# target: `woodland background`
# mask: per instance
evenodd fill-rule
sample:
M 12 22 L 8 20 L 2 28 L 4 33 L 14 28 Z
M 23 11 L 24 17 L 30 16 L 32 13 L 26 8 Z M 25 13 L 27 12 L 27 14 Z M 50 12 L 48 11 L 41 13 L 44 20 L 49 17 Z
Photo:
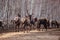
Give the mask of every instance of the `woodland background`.
M 0 0 L 0 20 L 4 20 L 6 23 L 8 17 L 8 21 L 9 23 L 12 19 L 13 21 L 13 19 L 18 13 L 22 15 L 20 16 L 23 17 L 28 14 L 29 13 L 30 14 L 34 13 L 33 14 L 34 16 L 38 18 L 40 18 L 44 17 L 50 20 L 55 20 L 60 21 L 60 0 Z M 28 13 L 26 12 L 28 11 Z

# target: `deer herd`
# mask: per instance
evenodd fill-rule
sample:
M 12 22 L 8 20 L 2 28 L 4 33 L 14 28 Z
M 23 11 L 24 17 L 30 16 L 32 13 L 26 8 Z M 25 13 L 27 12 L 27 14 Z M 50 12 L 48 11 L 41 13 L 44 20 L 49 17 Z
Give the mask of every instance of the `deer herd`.
M 18 30 L 17 31 L 19 32 L 21 28 L 25 33 L 25 31 L 29 32 L 29 31 L 37 29 L 39 32 L 42 27 L 42 31 L 44 29 L 46 29 L 47 32 L 47 29 L 52 28 L 59 28 L 60 24 L 57 20 L 53 20 L 50 22 L 51 21 L 45 18 L 41 18 L 39 19 L 35 17 L 34 19 L 32 16 L 33 15 L 27 15 L 29 16 L 22 17 L 18 15 L 19 16 L 14 17 L 13 21 L 12 19 L 11 22 L 16 30 L 17 27 Z M 3 26 L 3 21 L 0 21 L 0 28 L 1 26 L 3 30 L 5 26 Z

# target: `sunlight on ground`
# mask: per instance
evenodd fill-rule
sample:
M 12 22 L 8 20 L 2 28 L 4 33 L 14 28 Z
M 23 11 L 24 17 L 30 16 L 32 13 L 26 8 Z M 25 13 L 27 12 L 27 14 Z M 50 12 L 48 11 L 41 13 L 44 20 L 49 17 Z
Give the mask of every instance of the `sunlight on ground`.
M 23 34 L 21 35 L 26 34 L 31 34 L 31 32 L 46 32 L 44 31 L 46 30 L 42 31 L 33 30 L 28 33 L 26 32 L 27 33 L 21 32 L 16 32 L 4 33 L 1 35 L 0 34 L 0 38 L 6 38 L 11 37 L 16 35 L 20 35 Z M 50 29 L 49 31 L 51 31 Z
M 12 33 L 8 33 L 4 34 L 4 32 L 2 36 L 0 36 L 0 38 L 4 38 L 11 37 L 15 35 L 25 34 L 29 34 L 29 33 L 17 32 L 10 32 Z
M 16 32 L 4 33 L 0 36 L 0 38 L 4 38 L 11 37 L 15 35 L 26 34 L 30 34 L 32 32 L 38 32 L 40 31 L 35 30 L 30 31 L 29 33 L 25 32 L 26 33 L 22 32 Z M 40 32 L 44 32 L 45 31 L 41 31 Z

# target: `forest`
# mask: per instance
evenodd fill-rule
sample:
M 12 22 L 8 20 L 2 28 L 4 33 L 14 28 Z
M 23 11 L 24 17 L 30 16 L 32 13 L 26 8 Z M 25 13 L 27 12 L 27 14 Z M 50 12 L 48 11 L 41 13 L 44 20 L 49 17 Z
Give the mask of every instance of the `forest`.
M 55 20 L 59 21 L 60 19 L 59 20 L 60 16 L 60 0 L 0 0 L 0 20 L 2 20 L 6 22 L 8 20 L 9 23 L 12 19 L 13 20 L 14 17 L 18 14 L 22 15 L 20 16 L 23 17 L 28 14 L 33 14 L 35 17 L 40 18 L 44 17 L 50 20 Z M 28 12 L 27 13 L 27 11 L 28 11 Z

